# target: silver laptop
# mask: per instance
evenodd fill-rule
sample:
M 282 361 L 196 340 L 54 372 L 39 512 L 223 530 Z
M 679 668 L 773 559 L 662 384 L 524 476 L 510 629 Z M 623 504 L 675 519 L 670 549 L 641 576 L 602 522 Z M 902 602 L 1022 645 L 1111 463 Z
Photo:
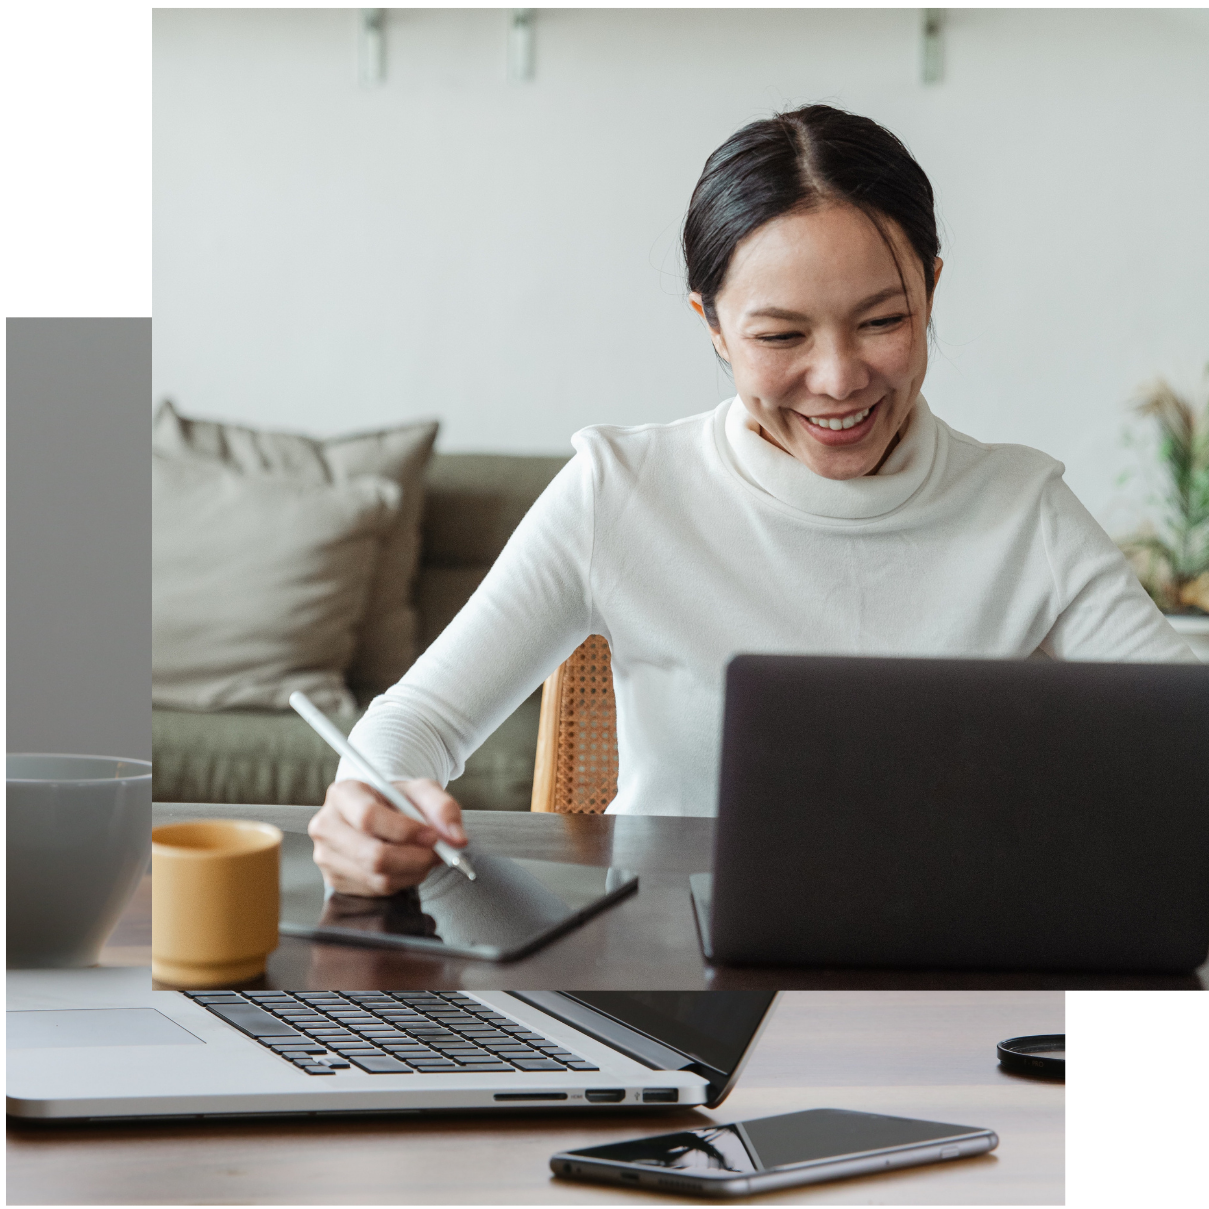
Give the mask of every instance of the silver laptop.
M 379 1113 L 421 1110 L 714 1106 L 730 1091 L 767 1020 L 775 998 L 771 992 L 214 992 L 152 991 L 145 968 L 7 972 L 7 1111 L 12 1116 L 43 1120 Z

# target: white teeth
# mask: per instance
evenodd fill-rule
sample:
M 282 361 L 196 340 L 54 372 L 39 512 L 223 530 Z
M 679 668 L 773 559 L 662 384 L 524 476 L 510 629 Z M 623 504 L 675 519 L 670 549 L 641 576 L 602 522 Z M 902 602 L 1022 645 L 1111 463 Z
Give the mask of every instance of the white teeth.
M 866 408 L 865 410 L 843 418 L 813 417 L 807 417 L 810 422 L 818 426 L 835 430 L 848 429 L 861 422 L 868 416 L 871 408 Z

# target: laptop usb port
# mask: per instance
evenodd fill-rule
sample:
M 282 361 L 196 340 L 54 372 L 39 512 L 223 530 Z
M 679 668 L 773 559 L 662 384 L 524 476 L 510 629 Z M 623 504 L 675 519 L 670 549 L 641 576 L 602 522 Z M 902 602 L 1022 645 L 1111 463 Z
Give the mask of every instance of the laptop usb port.
M 678 1088 L 648 1088 L 643 1090 L 642 1099 L 643 1103 L 671 1103 L 678 1102 L 679 1094 Z
M 589 1089 L 585 1091 L 585 1099 L 590 1102 L 607 1102 L 611 1103 L 620 1102 L 625 1099 L 625 1089 Z

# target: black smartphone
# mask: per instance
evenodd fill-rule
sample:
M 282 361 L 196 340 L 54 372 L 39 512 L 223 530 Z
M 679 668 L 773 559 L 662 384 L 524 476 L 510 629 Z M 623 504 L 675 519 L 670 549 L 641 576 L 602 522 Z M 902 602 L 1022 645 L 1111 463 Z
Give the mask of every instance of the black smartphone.
M 717 1197 L 727 1197 L 984 1154 L 999 1145 L 993 1130 L 884 1115 L 836 1109 L 816 1109 L 723 1125 L 718 1125 L 555 1154 L 549 1164 L 558 1176 L 642 1187 L 649 1190 Z

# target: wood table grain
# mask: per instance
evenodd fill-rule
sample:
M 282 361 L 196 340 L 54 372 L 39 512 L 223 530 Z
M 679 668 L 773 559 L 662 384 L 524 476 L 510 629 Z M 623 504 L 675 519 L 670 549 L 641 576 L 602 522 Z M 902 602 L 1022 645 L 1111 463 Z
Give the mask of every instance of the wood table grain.
M 382 949 L 323 944 L 283 936 L 264 978 L 246 986 L 292 989 L 704 989 L 709 988 L 826 989 L 1203 989 L 1203 974 L 1180 976 L 1015 971 L 1007 972 L 712 966 L 702 957 L 687 875 L 711 867 L 714 822 L 710 819 L 651 816 L 562 815 L 467 810 L 463 818 L 474 843 L 484 849 L 506 855 L 633 870 L 639 873 L 640 890 L 529 957 L 503 964 Z M 304 834 L 314 807 L 155 804 L 156 823 L 201 817 L 246 817 L 274 823 L 286 831 Z
M 1001 1136 L 998 1150 L 978 1158 L 761 1195 L 761 1204 L 1062 1204 L 1064 1197 L 1064 1086 L 1007 1075 L 996 1065 L 995 1043 L 1008 1036 L 1064 1031 L 1064 994 L 1052 991 L 816 991 L 784 993 L 734 1093 L 717 1108 L 635 1116 L 595 1112 L 401 1116 L 368 1120 L 335 1119 L 45 1126 L 10 1123 L 8 1142 L 8 1202 L 14 1204 L 557 1204 L 697 1203 L 640 1191 L 554 1179 L 546 1164 L 553 1152 L 678 1129 L 818 1107 L 883 1112 L 993 1129 Z

